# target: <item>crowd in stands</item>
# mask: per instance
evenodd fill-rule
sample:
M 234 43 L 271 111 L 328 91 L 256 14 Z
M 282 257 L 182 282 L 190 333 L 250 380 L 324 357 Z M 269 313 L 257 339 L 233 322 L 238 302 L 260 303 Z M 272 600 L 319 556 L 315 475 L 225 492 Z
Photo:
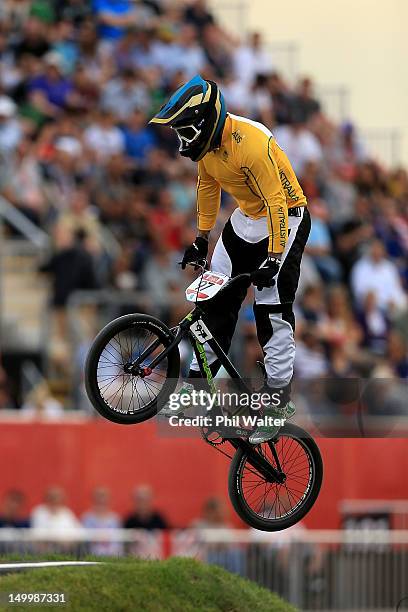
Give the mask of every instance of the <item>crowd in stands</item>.
M 33 507 L 30 514 L 26 514 L 26 501 L 24 493 L 17 489 L 10 490 L 5 493 L 0 511 L 0 528 L 32 528 L 49 530 L 54 533 L 62 533 L 67 530 L 74 529 L 82 525 L 87 528 L 111 528 L 142 529 L 152 530 L 157 529 L 165 529 L 169 526 L 164 516 L 154 508 L 153 492 L 149 485 L 139 485 L 132 494 L 133 509 L 123 519 L 111 509 L 110 491 L 104 487 L 96 487 L 92 493 L 91 506 L 81 517 L 77 517 L 67 504 L 65 491 L 60 486 L 51 486 L 45 491 L 43 503 Z
M 31 529 L 41 530 L 45 539 L 56 540 L 63 535 L 67 541 L 75 542 L 75 532 L 83 528 L 87 530 L 111 530 L 126 529 L 152 533 L 163 530 L 188 527 L 195 530 L 214 528 L 224 528 L 233 526 L 227 519 L 227 512 L 225 502 L 217 497 L 208 498 L 203 505 L 202 514 L 188 525 L 171 525 L 164 514 L 155 507 L 153 489 L 147 484 L 137 486 L 130 497 L 131 507 L 128 513 L 122 516 L 113 510 L 110 490 L 100 485 L 92 491 L 90 507 L 79 516 L 69 507 L 66 494 L 61 486 L 52 486 L 46 489 L 42 503 L 33 506 L 30 512 L 27 512 L 27 501 L 24 493 L 18 489 L 12 489 L 5 492 L 0 507 L 0 529 Z M 122 554 L 127 551 L 120 539 L 110 538 L 90 543 L 89 552 L 96 555 L 115 555 Z M 14 535 L 14 541 L 18 541 L 18 535 Z
M 99 485 L 92 491 L 90 507 L 79 516 L 69 507 L 65 490 L 59 486 L 51 486 L 45 492 L 43 502 L 27 512 L 27 499 L 20 489 L 12 489 L 5 492 L 0 507 L 0 534 L 11 529 L 33 529 L 33 541 L 25 544 L 25 552 L 45 551 L 86 553 L 98 556 L 111 556 L 134 555 L 141 557 L 162 557 L 164 553 L 162 536 L 163 530 L 173 530 L 173 546 L 181 555 L 203 558 L 209 563 L 220 565 L 233 572 L 244 575 L 250 568 L 250 551 L 247 559 L 244 546 L 236 545 L 208 544 L 203 548 L 202 530 L 235 529 L 229 518 L 228 506 L 222 498 L 214 496 L 205 499 L 199 516 L 187 524 L 172 525 L 155 505 L 153 490 L 148 484 L 137 486 L 131 497 L 132 509 L 123 516 L 113 510 L 110 489 Z M 277 536 L 265 546 L 258 530 L 250 529 L 252 546 L 260 545 L 264 553 L 277 554 L 285 561 L 288 548 L 296 535 L 306 530 L 302 522 L 298 525 Z M 0 549 L 9 552 L 20 550 L 24 542 L 15 531 L 12 544 L 8 538 L 0 539 Z M 121 529 L 128 530 L 129 538 L 123 539 Z M 86 533 L 85 541 L 78 537 Z
M 304 378 L 378 375 L 387 378 L 408 378 L 408 174 L 404 168 L 387 168 L 371 158 L 353 123 L 334 124 L 315 95 L 313 81 L 308 77 L 291 84 L 278 69 L 258 32 L 242 40 L 221 27 L 204 0 L 64 0 L 4 0 L 0 6 L 0 194 L 53 237 L 53 252 L 41 268 L 52 281 L 51 308 L 63 318 L 68 299 L 75 289 L 110 288 L 117 292 L 133 290 L 148 292 L 167 323 L 174 323 L 182 309 L 178 302 L 188 281 L 176 265 L 182 252 L 195 236 L 195 165 L 177 155 L 178 144 L 172 131 L 148 126 L 149 119 L 173 90 L 197 72 L 219 83 L 230 111 L 260 121 L 272 129 L 280 145 L 287 152 L 307 196 L 313 222 L 304 260 L 297 304 L 297 343 L 296 376 Z M 240 332 L 245 340 L 236 358 L 243 372 L 250 376 L 261 353 L 257 343 L 250 296 L 241 315 Z M 225 193 L 214 239 L 235 205 Z M 120 248 L 114 253 L 106 247 L 106 230 Z

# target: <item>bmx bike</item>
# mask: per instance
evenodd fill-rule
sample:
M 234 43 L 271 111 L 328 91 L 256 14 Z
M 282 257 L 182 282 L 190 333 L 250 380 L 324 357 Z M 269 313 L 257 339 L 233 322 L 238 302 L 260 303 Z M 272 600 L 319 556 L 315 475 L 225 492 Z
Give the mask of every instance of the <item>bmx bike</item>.
M 216 392 L 216 385 L 207 360 L 205 344 L 210 346 L 238 390 L 249 395 L 254 392 L 246 383 L 219 344 L 206 323 L 206 315 L 210 307 L 221 302 L 224 294 L 242 282 L 246 289 L 251 285 L 251 274 L 241 274 L 232 278 L 222 274 L 206 270 L 206 262 L 201 262 L 200 274 L 186 290 L 186 298 L 196 306 L 177 326 L 170 328 L 158 319 L 148 315 L 135 313 L 119 317 L 108 324 L 99 332 L 89 351 L 85 368 L 86 391 L 91 402 L 100 415 L 113 422 L 127 425 L 140 423 L 156 416 L 176 388 L 180 373 L 179 343 L 184 339 L 188 339 L 198 360 L 203 382 L 211 392 Z M 309 434 L 295 424 L 286 423 L 273 440 L 254 446 L 248 442 L 249 432 L 238 429 L 233 437 L 224 437 L 216 428 L 202 429 L 202 435 L 205 441 L 231 459 L 228 482 L 229 497 L 236 512 L 248 525 L 262 531 L 278 531 L 293 526 L 307 514 L 318 497 L 323 477 L 323 463 L 317 444 Z M 232 454 L 226 451 L 224 444 L 228 444 Z

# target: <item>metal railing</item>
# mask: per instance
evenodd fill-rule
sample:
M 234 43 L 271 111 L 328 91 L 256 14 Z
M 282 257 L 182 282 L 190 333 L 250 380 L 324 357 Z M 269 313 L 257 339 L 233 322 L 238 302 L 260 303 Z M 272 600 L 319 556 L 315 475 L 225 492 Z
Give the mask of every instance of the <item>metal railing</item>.
M 299 76 L 300 70 L 300 49 L 299 44 L 294 41 L 285 41 L 283 42 L 270 42 L 265 45 L 271 57 L 272 69 L 282 74 L 285 80 L 288 80 L 294 84 Z
M 21 234 L 25 239 L 34 245 L 39 249 L 44 249 L 50 247 L 50 239 L 47 233 L 42 230 L 29 219 L 17 208 L 2 196 L 0 196 L 0 218 L 5 221 Z
M 333 85 L 329 86 L 325 85 L 321 85 L 317 87 L 317 96 L 322 106 L 324 113 L 334 121 L 340 123 L 348 119 L 349 119 L 350 107 L 350 91 L 346 86 L 340 85 Z
M 226 29 L 245 35 L 248 30 L 248 18 L 249 2 L 244 0 L 230 1 L 226 1 L 212 1 L 213 8 L 218 17 Z
M 45 559 L 49 553 L 64 552 L 81 559 L 88 554 L 112 556 L 132 555 L 136 557 L 162 559 L 169 555 L 195 557 L 246 577 L 278 593 L 302 610 L 395 610 L 398 603 L 408 595 L 408 531 L 377 530 L 310 531 L 300 524 L 288 530 L 271 534 L 254 530 L 208 529 L 196 529 L 164 531 L 149 531 L 114 529 L 76 529 L 63 531 L 0 529 L 0 551 L 4 554 L 33 554 Z
M 401 130 L 390 128 L 374 128 L 370 129 L 366 129 L 361 131 L 364 143 L 370 156 L 381 163 L 385 164 L 388 167 L 395 167 L 401 164 L 402 156 L 402 135 Z

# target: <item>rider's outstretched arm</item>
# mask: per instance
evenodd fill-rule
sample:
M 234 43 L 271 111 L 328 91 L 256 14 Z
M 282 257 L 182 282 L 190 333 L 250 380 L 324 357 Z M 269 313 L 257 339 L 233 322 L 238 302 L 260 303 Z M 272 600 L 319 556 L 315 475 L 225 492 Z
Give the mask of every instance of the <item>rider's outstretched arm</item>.
M 221 188 L 219 184 L 205 169 L 204 163 L 201 159 L 198 163 L 197 198 L 197 218 L 198 236 L 208 239 L 208 235 L 215 225 L 220 206 L 221 192 Z

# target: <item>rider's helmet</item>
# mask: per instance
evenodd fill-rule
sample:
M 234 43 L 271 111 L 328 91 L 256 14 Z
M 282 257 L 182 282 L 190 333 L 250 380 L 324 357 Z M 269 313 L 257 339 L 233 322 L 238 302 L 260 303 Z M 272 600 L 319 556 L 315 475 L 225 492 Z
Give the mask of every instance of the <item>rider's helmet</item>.
M 199 161 L 206 153 L 220 147 L 222 132 L 226 117 L 226 108 L 223 95 L 215 82 L 203 79 L 200 75 L 196 75 L 189 81 L 178 89 L 149 122 L 170 127 L 175 130 L 180 142 L 179 151 L 181 155 L 188 157 L 195 161 Z

